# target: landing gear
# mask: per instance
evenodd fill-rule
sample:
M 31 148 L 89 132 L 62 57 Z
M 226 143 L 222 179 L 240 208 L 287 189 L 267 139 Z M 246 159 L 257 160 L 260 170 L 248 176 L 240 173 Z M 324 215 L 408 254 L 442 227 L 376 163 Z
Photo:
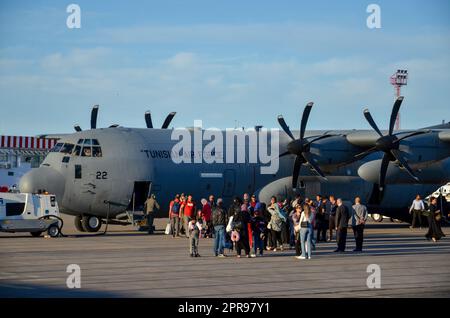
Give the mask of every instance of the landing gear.
M 373 213 L 372 215 L 371 213 L 371 218 L 376 222 L 381 222 L 383 221 L 383 217 L 382 215 L 377 213 Z
M 30 232 L 30 234 L 34 237 L 40 237 L 42 233 L 43 232 L 37 231 L 39 232 Z
M 100 229 L 102 224 L 102 220 L 98 217 L 96 216 L 84 215 L 81 220 L 81 222 L 83 229 L 87 232 L 96 232 Z
M 85 230 L 82 225 L 82 217 L 79 215 L 77 215 L 74 220 L 75 227 L 78 231 L 83 232 L 85 232 Z

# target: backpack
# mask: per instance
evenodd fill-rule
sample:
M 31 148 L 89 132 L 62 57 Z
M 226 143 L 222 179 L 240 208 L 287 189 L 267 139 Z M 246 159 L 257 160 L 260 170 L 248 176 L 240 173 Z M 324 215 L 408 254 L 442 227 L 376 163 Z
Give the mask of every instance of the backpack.
M 173 207 L 172 205 L 172 210 L 171 210 L 173 214 L 179 214 L 180 208 L 180 203 L 178 202 L 174 202 Z

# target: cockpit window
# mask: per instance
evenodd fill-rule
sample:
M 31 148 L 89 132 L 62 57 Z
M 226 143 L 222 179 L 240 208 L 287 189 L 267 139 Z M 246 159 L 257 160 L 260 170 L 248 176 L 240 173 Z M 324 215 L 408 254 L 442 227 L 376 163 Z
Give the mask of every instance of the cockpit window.
M 79 139 L 77 145 L 72 147 L 73 149 L 72 155 L 76 156 L 89 157 L 102 157 L 102 150 L 100 146 L 99 141 L 96 139 Z
M 101 147 L 93 146 L 92 149 L 92 153 L 93 157 L 102 157 L 102 154 Z
M 52 152 L 58 152 L 60 151 L 62 146 L 63 146 L 63 143 L 58 143 L 49 151 Z
M 81 150 L 81 146 L 77 145 L 74 149 L 73 154 L 75 156 L 80 156 Z
M 90 146 L 84 146 L 82 152 L 81 156 L 84 157 L 91 157 L 92 155 L 92 151 Z
M 74 147 L 74 145 L 69 143 L 65 143 L 67 144 L 64 144 L 64 147 L 63 145 L 60 151 L 61 153 L 70 154 L 72 151 Z

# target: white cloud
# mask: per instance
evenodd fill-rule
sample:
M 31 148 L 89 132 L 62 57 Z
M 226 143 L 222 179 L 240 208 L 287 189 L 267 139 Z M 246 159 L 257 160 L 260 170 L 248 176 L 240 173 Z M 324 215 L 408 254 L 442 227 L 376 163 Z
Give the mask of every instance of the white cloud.
M 196 61 L 196 57 L 194 53 L 188 52 L 181 52 L 172 57 L 167 60 L 168 65 L 169 65 L 176 68 L 185 68 L 190 67 L 194 65 Z
M 65 54 L 58 52 L 50 54 L 41 59 L 40 66 L 43 68 L 44 72 L 64 72 L 76 70 L 79 71 L 92 66 L 97 65 L 110 53 L 109 49 L 101 47 L 95 47 L 97 48 L 85 49 L 72 49 L 69 53 Z

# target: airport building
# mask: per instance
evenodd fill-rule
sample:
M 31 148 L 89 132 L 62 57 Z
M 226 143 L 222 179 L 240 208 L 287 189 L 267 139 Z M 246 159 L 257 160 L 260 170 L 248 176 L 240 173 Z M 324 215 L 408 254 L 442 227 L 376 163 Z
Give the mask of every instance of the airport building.
M 48 152 L 56 143 L 56 139 L 24 136 L 2 136 L 0 138 L 0 186 L 7 187 L 11 187 L 18 184 L 21 177 L 28 171 L 33 168 L 37 168 L 44 159 Z

